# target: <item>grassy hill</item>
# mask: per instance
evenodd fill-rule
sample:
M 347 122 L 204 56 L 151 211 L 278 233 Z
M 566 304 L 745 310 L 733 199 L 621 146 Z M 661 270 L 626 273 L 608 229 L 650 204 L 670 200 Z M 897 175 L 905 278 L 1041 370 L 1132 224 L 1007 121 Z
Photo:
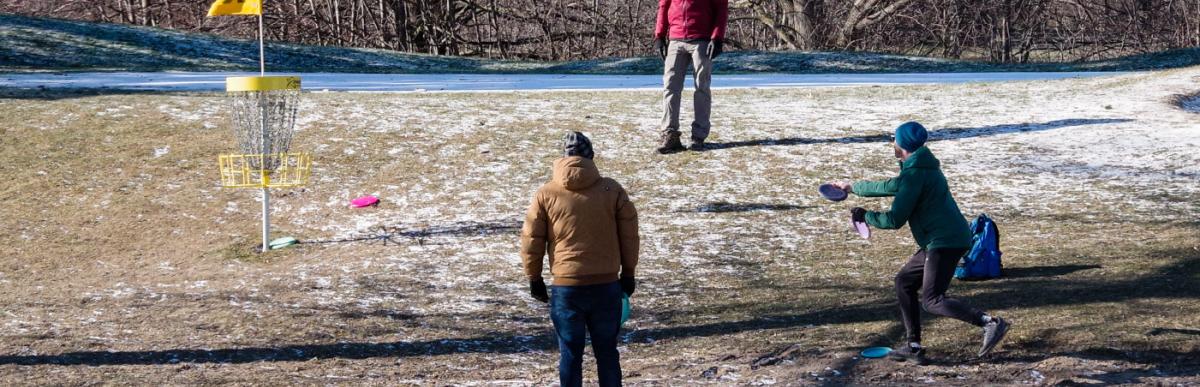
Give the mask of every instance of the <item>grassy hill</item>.
M 258 46 L 255 41 L 145 27 L 39 18 L 0 14 L 0 72 L 45 71 L 248 71 L 257 69 Z M 521 73 L 653 74 L 661 71 L 661 61 L 651 57 L 622 58 L 569 62 L 506 61 L 414 54 L 383 50 L 268 43 L 267 58 L 269 68 L 281 71 L 316 72 L 462 73 Z M 1028 71 L 1125 71 L 1182 67 L 1200 64 L 1200 49 L 1187 49 L 1103 61 L 1063 64 L 1051 63 L 1012 65 L 871 53 L 826 52 L 731 52 L 719 58 L 717 66 L 724 72 L 834 73 Z

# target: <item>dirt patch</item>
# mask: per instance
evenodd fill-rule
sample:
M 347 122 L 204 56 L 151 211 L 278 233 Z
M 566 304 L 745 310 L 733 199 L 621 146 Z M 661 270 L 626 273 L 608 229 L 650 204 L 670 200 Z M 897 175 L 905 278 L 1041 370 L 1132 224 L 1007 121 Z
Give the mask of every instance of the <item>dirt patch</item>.
M 1200 113 L 1200 92 L 1196 93 L 1174 95 L 1171 99 L 1171 103 L 1175 106 L 1185 111 L 1192 113 Z

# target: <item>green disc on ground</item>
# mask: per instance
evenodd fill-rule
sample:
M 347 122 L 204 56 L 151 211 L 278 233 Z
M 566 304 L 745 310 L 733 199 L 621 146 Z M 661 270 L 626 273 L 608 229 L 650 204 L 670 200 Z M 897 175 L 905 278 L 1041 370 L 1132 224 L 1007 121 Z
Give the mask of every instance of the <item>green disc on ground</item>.
M 270 247 L 272 250 L 284 248 L 296 244 L 300 242 L 294 237 L 282 237 L 277 239 L 273 240 L 269 243 Z

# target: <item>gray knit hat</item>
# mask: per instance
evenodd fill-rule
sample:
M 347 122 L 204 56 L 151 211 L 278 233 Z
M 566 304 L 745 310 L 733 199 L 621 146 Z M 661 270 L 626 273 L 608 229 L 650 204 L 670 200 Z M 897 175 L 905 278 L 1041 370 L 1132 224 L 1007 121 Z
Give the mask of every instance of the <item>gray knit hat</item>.
M 564 136 L 563 143 L 565 156 L 578 156 L 590 159 L 594 159 L 594 153 L 591 142 L 585 135 L 579 132 L 573 131 L 568 133 Z

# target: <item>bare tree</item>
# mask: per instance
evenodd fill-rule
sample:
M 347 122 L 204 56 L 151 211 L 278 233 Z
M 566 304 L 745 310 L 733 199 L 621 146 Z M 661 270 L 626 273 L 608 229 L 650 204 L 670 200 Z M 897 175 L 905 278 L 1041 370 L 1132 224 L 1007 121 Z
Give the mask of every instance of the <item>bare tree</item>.
M 731 47 L 743 50 L 866 50 L 958 58 L 969 57 L 1004 62 L 1095 59 L 1200 45 L 1200 0 L 732 0 L 727 39 Z M 562 60 L 648 55 L 657 2 L 649 0 L 276 0 L 265 2 L 269 39 L 309 44 L 380 48 L 431 54 Z M 64 0 L 50 1 L 0 0 L 0 12 L 116 23 L 126 23 L 247 38 L 255 36 L 256 24 L 241 18 L 204 18 L 208 1 L 150 0 Z

